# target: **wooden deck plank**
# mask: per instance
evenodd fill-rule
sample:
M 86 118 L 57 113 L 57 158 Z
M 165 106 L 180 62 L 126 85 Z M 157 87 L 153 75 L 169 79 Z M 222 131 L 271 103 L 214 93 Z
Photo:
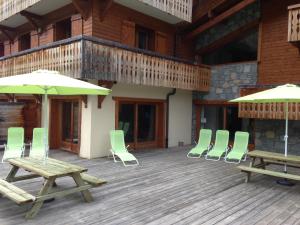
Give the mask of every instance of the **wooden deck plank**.
M 113 163 L 112 159 L 105 158 L 89 160 L 78 158 L 78 156 L 59 151 L 51 151 L 49 156 L 89 169 L 88 173 L 107 181 L 107 184 L 95 189 L 91 189 L 94 201 L 88 204 L 83 204 L 79 194 L 66 197 L 58 198 L 50 204 L 45 204 L 35 219 L 25 223 L 30 225 L 37 224 L 50 225 L 79 224 L 190 224 L 241 224 L 245 225 L 256 224 L 291 224 L 300 218 L 299 202 L 300 198 L 299 183 L 290 188 L 274 184 L 277 178 L 260 175 L 254 175 L 252 180 L 249 184 L 244 183 L 244 174 L 237 170 L 235 165 L 219 162 L 207 161 L 203 159 L 186 159 L 188 148 L 175 148 L 166 150 L 151 150 L 134 153 L 142 165 L 135 167 L 124 167 L 119 163 Z M 28 209 L 24 206 L 18 207 L 9 200 L 0 197 L 0 225 L 24 224 L 24 215 Z M 21 188 L 32 194 L 39 190 L 43 181 L 42 177 L 28 181 L 20 181 L 15 183 Z M 58 189 L 62 190 L 74 185 L 74 180 L 66 178 L 57 179 Z M 0 176 L 5 177 L 8 171 L 8 164 L 0 165 Z M 270 168 L 281 170 L 283 166 L 270 165 Z M 299 172 L 299 169 L 291 168 L 290 172 Z M 249 165 L 247 161 L 242 165 Z

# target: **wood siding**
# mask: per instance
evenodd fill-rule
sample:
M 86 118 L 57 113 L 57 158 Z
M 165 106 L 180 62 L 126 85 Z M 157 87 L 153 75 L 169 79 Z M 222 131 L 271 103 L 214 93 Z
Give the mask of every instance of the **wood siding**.
M 92 36 L 122 43 L 127 44 L 132 47 L 135 43 L 135 31 L 134 27 L 137 25 L 159 32 L 166 34 L 166 40 L 165 54 L 172 56 L 174 55 L 174 36 L 176 32 L 175 26 L 169 24 L 154 18 L 148 16 L 133 10 L 117 4 L 113 4 L 109 10 L 105 18 L 101 22 L 101 8 L 100 1 L 93 1 L 92 18 L 93 16 L 92 25 Z
M 297 0 L 274 0 L 270 1 L 261 1 L 261 8 L 262 12 L 261 27 L 262 31 L 261 36 L 261 53 L 259 68 L 258 84 L 272 84 L 295 83 L 300 83 L 300 63 L 299 50 L 293 45 L 288 42 L 288 6 L 298 3 L 300 2 Z

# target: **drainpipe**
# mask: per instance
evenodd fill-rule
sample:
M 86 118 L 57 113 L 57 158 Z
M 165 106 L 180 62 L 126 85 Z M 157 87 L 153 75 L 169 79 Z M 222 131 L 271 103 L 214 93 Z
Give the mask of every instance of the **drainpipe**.
M 175 88 L 173 88 L 172 91 L 167 94 L 166 99 L 167 108 L 166 111 L 166 140 L 165 138 L 166 148 L 170 147 L 169 146 L 169 137 L 168 139 L 169 133 L 169 104 L 170 96 L 172 96 L 176 94 L 177 89 Z

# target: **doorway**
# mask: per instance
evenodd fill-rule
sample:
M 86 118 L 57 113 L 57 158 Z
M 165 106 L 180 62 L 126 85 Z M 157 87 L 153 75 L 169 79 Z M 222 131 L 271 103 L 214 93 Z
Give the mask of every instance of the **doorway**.
M 51 119 L 50 128 L 51 132 L 50 139 L 50 147 L 53 148 L 60 149 L 68 151 L 75 153 L 79 153 L 80 147 L 80 128 L 81 120 L 80 122 L 81 114 L 81 101 L 78 99 L 51 99 Z
M 119 100 L 115 102 L 117 102 L 116 113 L 116 129 L 121 129 L 124 131 L 125 141 L 130 147 L 135 149 L 148 148 L 153 148 L 164 147 L 164 101 L 153 101 L 130 99 L 132 100 Z

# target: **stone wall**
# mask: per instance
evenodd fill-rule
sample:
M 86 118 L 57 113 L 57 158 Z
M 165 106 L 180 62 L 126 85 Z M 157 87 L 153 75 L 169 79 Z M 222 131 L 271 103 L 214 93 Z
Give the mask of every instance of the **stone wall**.
M 285 124 L 285 120 L 255 120 L 255 148 L 261 150 L 276 152 L 280 153 L 284 153 L 284 146 Z M 300 138 L 299 134 L 300 128 L 300 121 L 289 121 L 288 148 L 288 153 L 295 155 L 300 155 Z
M 215 100 L 228 100 L 239 97 L 240 86 L 247 85 L 255 85 L 257 80 L 257 62 L 248 62 L 246 63 L 241 63 L 212 66 L 211 85 L 209 93 L 205 94 L 198 92 L 194 92 L 194 99 Z
M 231 64 L 212 66 L 211 85 L 210 89 L 208 93 L 198 92 L 193 92 L 193 100 L 222 100 L 227 101 L 239 97 L 240 91 L 240 86 L 247 85 L 255 85 L 257 80 L 257 62 L 248 62 L 242 63 Z M 195 140 L 196 118 L 195 107 L 193 104 L 193 111 L 192 124 L 193 122 L 192 131 L 192 140 Z

